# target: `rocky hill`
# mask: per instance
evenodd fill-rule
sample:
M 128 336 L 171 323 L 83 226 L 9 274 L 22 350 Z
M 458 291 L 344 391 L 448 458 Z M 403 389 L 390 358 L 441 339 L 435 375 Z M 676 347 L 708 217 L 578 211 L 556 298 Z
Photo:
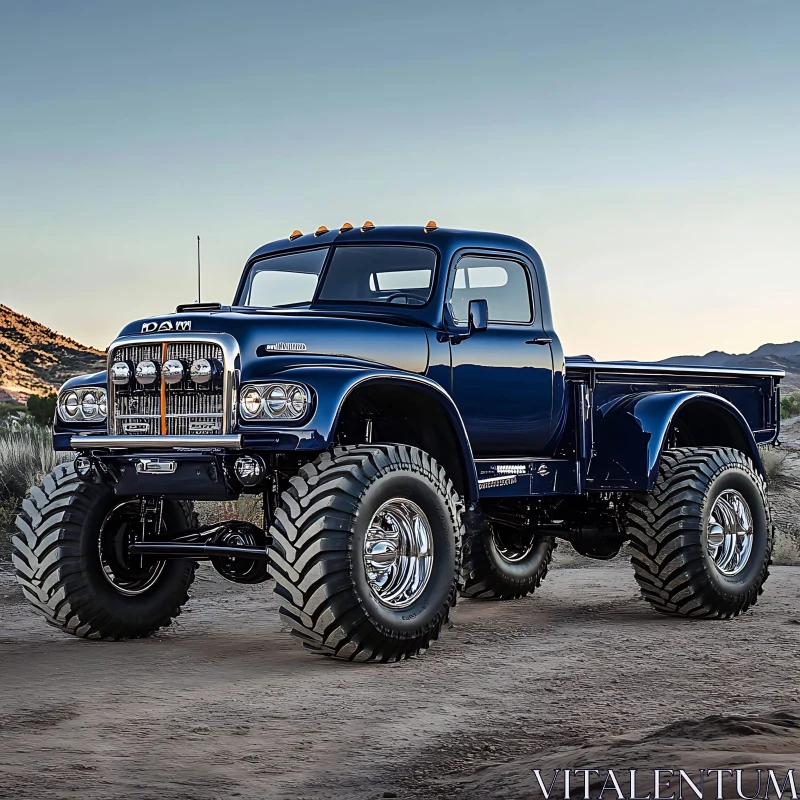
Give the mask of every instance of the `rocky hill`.
M 31 394 L 44 394 L 56 389 L 68 378 L 78 374 L 95 372 L 104 368 L 106 356 L 102 352 L 83 345 L 54 331 L 47 327 L 0 304 L 0 402 L 23 401 Z

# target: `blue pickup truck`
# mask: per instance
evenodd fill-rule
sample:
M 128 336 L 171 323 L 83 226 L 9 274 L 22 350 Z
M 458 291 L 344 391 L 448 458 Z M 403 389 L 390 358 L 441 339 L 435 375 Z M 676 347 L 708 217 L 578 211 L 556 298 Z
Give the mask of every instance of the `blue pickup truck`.
M 738 615 L 755 603 L 767 577 L 774 539 L 759 448 L 777 440 L 781 371 L 664 366 L 565 357 L 554 327 L 543 262 L 532 246 L 506 235 L 441 229 L 433 222 L 421 227 L 380 227 L 368 223 L 290 236 L 259 248 L 246 263 L 232 306 L 210 303 L 179 306 L 176 314 L 135 321 L 109 346 L 107 371 L 71 379 L 59 391 L 54 446 L 77 454 L 33 487 L 18 519 L 13 559 L 24 594 L 49 623 L 80 637 L 111 639 L 143 637 L 172 622 L 186 601 L 198 561 L 207 559 L 227 579 L 248 584 L 274 578 L 282 618 L 307 648 L 349 660 L 398 661 L 421 653 L 438 637 L 458 597 L 506 599 L 533 593 L 545 576 L 558 538 L 585 556 L 609 560 L 628 542 L 633 569 L 645 601 L 664 614 L 721 619 Z M 261 524 L 240 520 L 198 525 L 194 500 L 233 500 L 254 493 L 264 503 Z

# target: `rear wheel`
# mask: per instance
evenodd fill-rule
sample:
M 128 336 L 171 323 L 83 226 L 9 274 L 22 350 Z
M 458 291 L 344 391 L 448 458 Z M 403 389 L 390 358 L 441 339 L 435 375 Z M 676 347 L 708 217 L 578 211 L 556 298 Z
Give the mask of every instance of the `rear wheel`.
M 727 618 L 739 615 L 755 604 L 769 573 L 773 544 L 773 531 L 766 494 L 765 482 L 748 457 L 734 449 L 718 447 L 672 449 L 664 452 L 657 482 L 652 494 L 634 495 L 629 509 L 627 531 L 631 538 L 632 564 L 643 596 L 657 610 L 663 613 L 712 618 Z
M 196 563 L 182 560 L 162 561 L 148 557 L 128 556 L 128 545 L 141 524 L 138 499 L 117 498 L 109 487 L 80 480 L 71 463 L 60 466 L 44 478 L 41 487 L 32 487 L 16 523 L 18 531 L 13 538 L 13 560 L 18 581 L 26 598 L 49 623 L 73 635 L 97 639 L 116 639 L 144 637 L 170 624 L 188 598 L 188 589 L 194 578 Z M 174 535 L 197 523 L 189 503 L 164 501 L 162 532 Z
M 469 531 L 465 542 L 463 566 L 464 588 L 462 592 L 465 596 L 478 599 L 514 599 L 533 593 L 541 584 L 547 573 L 556 545 L 554 537 L 537 535 L 497 521 L 485 521 Z
M 457 600 L 462 529 L 458 498 L 445 472 L 432 457 L 414 447 L 381 444 L 338 448 L 302 468 L 284 493 L 271 530 L 273 545 L 270 570 L 275 579 L 281 615 L 304 645 L 317 652 L 355 661 L 396 661 L 422 653 L 438 636 Z

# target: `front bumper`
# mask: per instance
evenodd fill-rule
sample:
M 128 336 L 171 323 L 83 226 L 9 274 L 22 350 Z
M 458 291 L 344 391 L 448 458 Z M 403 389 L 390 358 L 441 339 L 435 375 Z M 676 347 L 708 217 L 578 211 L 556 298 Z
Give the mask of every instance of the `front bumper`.
M 242 449 L 242 436 L 238 434 L 226 435 L 155 436 L 112 436 L 108 435 L 72 436 L 70 440 L 70 446 L 74 449 L 141 449 L 194 449 L 198 450 L 219 449 Z
M 258 452 L 282 452 L 303 451 L 318 452 L 326 449 L 331 444 L 322 432 L 311 428 L 286 428 L 273 430 L 242 429 L 240 433 L 223 435 L 157 436 L 112 436 L 89 433 L 78 435 L 74 433 L 56 433 L 53 438 L 54 449 L 64 451 L 74 450 L 83 451 L 120 450 L 191 450 L 199 452 L 208 452 L 218 450 L 254 450 Z
M 222 453 L 198 453 L 175 451 L 161 452 L 157 458 L 151 449 L 136 453 L 93 453 L 91 459 L 94 467 L 92 479 L 109 485 L 118 496 L 155 496 L 176 499 L 199 500 L 233 500 L 242 493 L 243 488 L 233 475 L 232 457 Z

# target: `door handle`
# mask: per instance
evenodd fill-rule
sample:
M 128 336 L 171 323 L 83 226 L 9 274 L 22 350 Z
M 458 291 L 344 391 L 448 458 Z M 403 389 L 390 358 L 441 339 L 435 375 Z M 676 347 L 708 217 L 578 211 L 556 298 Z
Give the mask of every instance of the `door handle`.
M 554 340 L 550 337 L 538 337 L 531 340 L 527 340 L 524 344 L 529 344 L 544 345 L 551 344 Z

